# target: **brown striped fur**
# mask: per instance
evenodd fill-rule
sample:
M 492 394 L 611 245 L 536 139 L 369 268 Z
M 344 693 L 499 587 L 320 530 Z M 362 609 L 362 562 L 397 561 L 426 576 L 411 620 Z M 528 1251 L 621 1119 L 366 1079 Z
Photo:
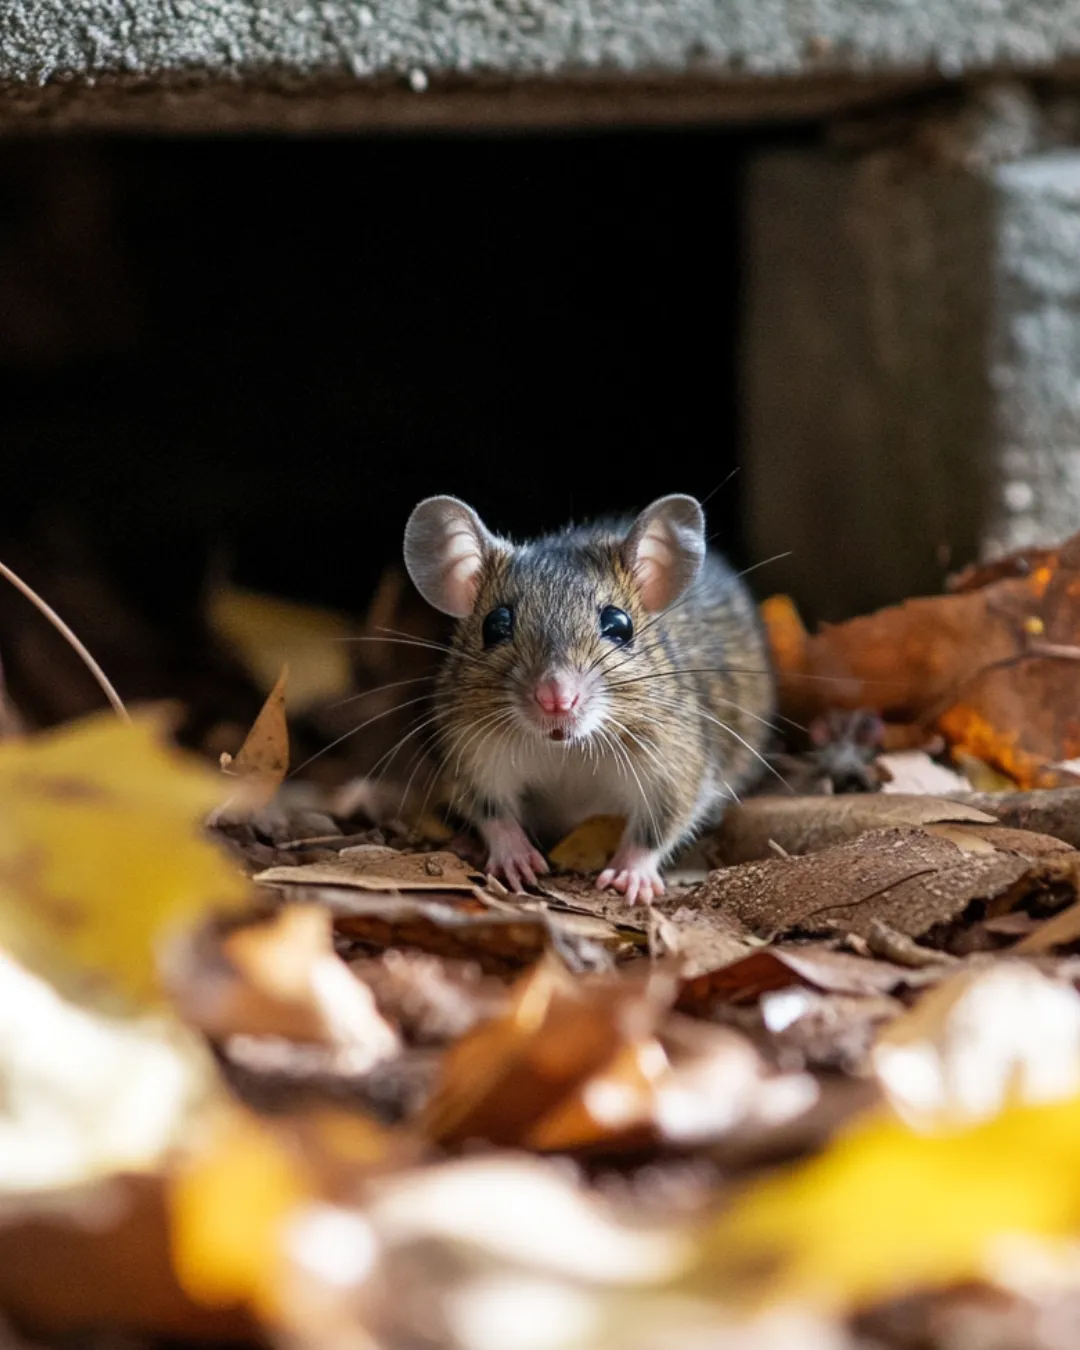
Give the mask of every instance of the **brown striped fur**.
M 718 820 L 724 806 L 756 777 L 775 699 L 767 647 L 755 605 L 746 587 L 717 553 L 707 552 L 694 581 L 665 611 L 647 613 L 623 547 L 634 521 L 614 520 L 574 527 L 518 547 L 489 535 L 470 612 L 457 619 L 451 648 L 437 681 L 437 738 L 450 798 L 457 812 L 477 825 L 506 812 L 515 816 L 545 846 L 588 815 L 613 810 L 627 815 L 634 838 L 666 859 L 703 826 Z M 534 683 L 554 663 L 595 672 L 600 725 L 580 740 L 555 745 L 517 714 Z M 626 646 L 617 646 L 599 633 L 598 613 L 613 604 L 632 616 L 635 636 Z M 482 635 L 483 617 L 500 605 L 514 610 L 514 638 L 485 651 Z

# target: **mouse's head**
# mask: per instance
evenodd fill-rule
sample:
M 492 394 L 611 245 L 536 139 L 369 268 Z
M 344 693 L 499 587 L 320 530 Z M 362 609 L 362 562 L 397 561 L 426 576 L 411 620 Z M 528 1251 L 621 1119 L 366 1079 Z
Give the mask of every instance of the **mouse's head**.
M 624 701 L 618 689 L 627 678 L 659 668 L 665 658 L 650 626 L 655 617 L 679 598 L 696 578 L 706 551 L 702 507 L 691 496 L 673 495 L 655 501 L 628 527 L 605 525 L 577 528 L 518 547 L 491 534 L 471 507 L 452 497 L 427 498 L 414 509 L 405 531 L 405 564 L 417 589 L 433 606 L 458 620 L 443 693 L 460 716 L 453 719 L 518 730 L 521 735 L 567 743 L 581 742 L 599 731 Z

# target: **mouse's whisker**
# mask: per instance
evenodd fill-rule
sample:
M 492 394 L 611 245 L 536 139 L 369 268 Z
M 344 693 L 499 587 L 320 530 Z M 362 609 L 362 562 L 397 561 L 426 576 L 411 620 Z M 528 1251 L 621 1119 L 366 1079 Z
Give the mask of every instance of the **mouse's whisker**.
M 368 726 L 403 709 L 428 700 L 429 695 L 422 695 L 375 714 L 357 726 L 344 733 L 310 756 L 289 773 L 290 779 L 323 755 L 357 734 Z
M 336 709 L 372 695 L 392 689 L 420 683 L 433 681 L 438 677 L 434 674 L 393 681 L 347 696 L 327 706 L 332 709 Z
M 617 737 L 613 737 L 613 744 L 617 746 L 636 784 L 655 836 L 659 839 L 661 835 L 652 805 L 641 778 L 633 761 L 633 757 L 625 745 Z
M 783 728 L 766 718 L 733 700 L 711 692 L 710 699 L 714 702 L 723 704 L 766 727 L 779 735 L 783 735 Z M 685 703 L 650 690 L 646 698 L 645 708 L 656 706 L 666 708 L 674 712 L 685 713 L 686 709 Z M 792 719 L 776 714 L 779 720 L 804 733 L 807 729 Z

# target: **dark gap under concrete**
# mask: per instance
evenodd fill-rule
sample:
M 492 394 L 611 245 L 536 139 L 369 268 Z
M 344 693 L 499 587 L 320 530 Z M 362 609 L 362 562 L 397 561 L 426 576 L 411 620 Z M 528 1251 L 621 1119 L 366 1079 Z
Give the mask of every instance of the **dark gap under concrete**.
M 408 509 L 427 492 L 448 491 L 469 498 L 497 529 L 519 534 L 609 509 L 631 509 L 668 490 L 710 494 L 738 463 L 737 393 L 740 169 L 756 139 L 743 133 L 663 132 L 487 139 L 78 141 L 0 147 L 0 443 L 5 466 L 0 537 L 20 532 L 44 510 L 82 526 L 130 591 L 157 612 L 190 604 L 213 552 L 228 560 L 239 583 L 362 609 L 384 564 L 396 558 Z M 745 563 L 737 478 L 716 492 L 709 505 L 712 527 L 738 561 Z

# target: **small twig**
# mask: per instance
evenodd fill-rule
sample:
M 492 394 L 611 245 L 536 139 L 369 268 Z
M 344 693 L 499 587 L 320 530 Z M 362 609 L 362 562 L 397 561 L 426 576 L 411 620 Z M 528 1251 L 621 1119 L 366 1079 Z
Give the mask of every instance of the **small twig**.
M 70 628 L 48 604 L 25 582 L 0 560 L 0 573 L 36 607 L 73 648 L 91 673 L 116 713 L 123 720 L 130 723 L 131 719 L 120 697 L 100 666 L 87 649 Z

